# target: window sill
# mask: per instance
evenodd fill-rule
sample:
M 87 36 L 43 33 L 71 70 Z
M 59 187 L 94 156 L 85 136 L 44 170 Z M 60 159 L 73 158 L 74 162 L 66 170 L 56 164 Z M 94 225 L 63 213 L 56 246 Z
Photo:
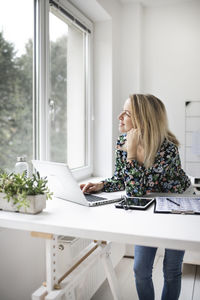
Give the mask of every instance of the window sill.
M 98 182 L 104 180 L 104 178 L 102 177 L 98 177 L 92 176 L 94 177 L 89 177 L 82 180 L 78 180 L 79 185 L 81 183 L 94 182 Z

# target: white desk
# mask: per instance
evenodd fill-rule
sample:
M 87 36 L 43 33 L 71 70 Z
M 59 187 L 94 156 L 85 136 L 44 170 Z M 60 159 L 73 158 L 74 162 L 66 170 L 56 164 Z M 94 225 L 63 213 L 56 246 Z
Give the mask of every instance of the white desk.
M 47 233 L 51 233 L 57 235 L 67 235 L 91 239 L 106 240 L 123 243 L 166 247 L 174 249 L 185 249 L 189 250 L 200 251 L 200 236 L 199 232 L 200 224 L 200 216 L 196 215 L 153 214 L 153 206 L 146 211 L 126 210 L 116 209 L 113 204 L 89 208 L 62 200 L 55 198 L 52 200 L 47 201 L 47 208 L 41 213 L 37 215 L 31 215 L 0 211 L 0 227 L 30 231 L 35 231 Z
M 56 236 L 61 235 L 65 235 L 98 240 L 103 240 L 121 243 L 145 245 L 176 249 L 183 249 L 187 250 L 200 251 L 200 236 L 199 232 L 200 224 L 200 216 L 196 215 L 187 215 L 157 214 L 153 213 L 153 206 L 146 211 L 130 210 L 126 210 L 116 209 L 113 204 L 89 208 L 62 200 L 55 198 L 51 201 L 47 201 L 47 208 L 41 213 L 37 215 L 31 215 L 0 211 L 0 227 L 14 229 L 54 234 Z M 51 282 L 50 290 L 53 286 Z

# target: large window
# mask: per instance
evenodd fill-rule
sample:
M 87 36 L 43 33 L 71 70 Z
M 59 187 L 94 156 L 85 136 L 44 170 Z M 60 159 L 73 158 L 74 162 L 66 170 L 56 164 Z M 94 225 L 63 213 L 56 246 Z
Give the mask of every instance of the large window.
M 24 9 L 19 9 L 19 1 L 8 0 L 1 3 L 0 18 L 0 168 L 13 171 L 17 156 L 26 156 L 29 164 L 33 158 L 67 163 L 78 178 L 91 174 L 91 117 L 92 113 L 91 102 L 91 77 L 90 73 L 91 63 L 90 49 L 92 26 L 91 22 L 78 11 L 67 1 L 52 0 L 48 1 L 34 0 L 20 0 L 20 7 Z
M 17 156 L 26 155 L 28 160 L 32 159 L 33 140 L 32 129 L 32 55 L 33 33 L 33 0 L 20 0 L 20 7 L 24 8 L 19 10 L 19 1 L 7 0 L 5 1 L 1 1 L 0 18 L 0 168 L 5 169 L 8 171 L 13 171 Z

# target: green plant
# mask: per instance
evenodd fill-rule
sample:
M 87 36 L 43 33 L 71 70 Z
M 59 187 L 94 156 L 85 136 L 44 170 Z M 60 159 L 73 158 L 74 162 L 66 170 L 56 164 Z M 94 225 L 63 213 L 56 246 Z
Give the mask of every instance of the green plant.
M 5 194 L 4 199 L 7 199 L 8 203 L 11 199 L 13 200 L 13 204 L 19 209 L 22 207 L 27 208 L 30 204 L 26 197 L 29 195 L 35 195 L 44 194 L 46 195 L 46 199 L 52 199 L 52 197 L 53 193 L 50 192 L 48 187 L 47 184 L 47 180 L 45 176 L 45 178 L 41 178 L 39 172 L 36 172 L 38 173 L 32 175 L 32 177 L 26 177 L 25 172 L 22 175 L 13 173 L 9 174 L 7 172 L 1 171 L 0 174 L 0 192 L 4 193 Z

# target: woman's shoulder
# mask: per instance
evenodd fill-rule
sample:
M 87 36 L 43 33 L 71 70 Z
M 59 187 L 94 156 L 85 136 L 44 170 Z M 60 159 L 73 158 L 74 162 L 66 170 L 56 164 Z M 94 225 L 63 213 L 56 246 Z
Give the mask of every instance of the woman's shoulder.
M 165 138 L 162 144 L 161 143 L 160 151 L 159 149 L 158 154 L 160 154 L 160 155 L 169 153 L 170 154 L 176 153 L 178 152 L 178 148 L 177 145 L 176 145 L 172 142 Z

